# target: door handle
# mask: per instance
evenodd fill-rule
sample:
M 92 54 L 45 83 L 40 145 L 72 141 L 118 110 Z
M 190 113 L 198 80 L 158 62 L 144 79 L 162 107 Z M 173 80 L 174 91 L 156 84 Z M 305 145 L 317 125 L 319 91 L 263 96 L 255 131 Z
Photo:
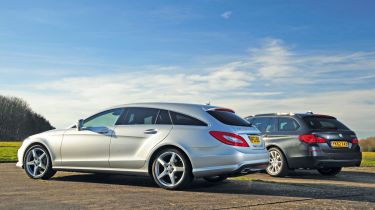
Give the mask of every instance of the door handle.
M 143 132 L 146 134 L 156 134 L 157 133 L 157 129 L 148 129 Z
M 106 130 L 101 130 L 103 131 L 98 131 L 98 133 L 102 134 L 106 134 L 110 131 Z

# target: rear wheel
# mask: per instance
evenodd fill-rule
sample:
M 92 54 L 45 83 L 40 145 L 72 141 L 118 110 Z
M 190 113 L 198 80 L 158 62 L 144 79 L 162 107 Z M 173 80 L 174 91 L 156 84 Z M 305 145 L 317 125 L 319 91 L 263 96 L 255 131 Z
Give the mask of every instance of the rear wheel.
M 193 178 L 191 165 L 187 158 L 185 154 L 176 149 L 167 149 L 158 153 L 155 158 L 153 162 L 152 169 L 152 174 L 155 182 L 161 187 L 165 189 L 170 189 L 170 190 L 183 188 L 190 184 Z
M 52 169 L 52 165 L 50 156 L 47 151 L 43 146 L 39 145 L 34 145 L 27 150 L 25 154 L 24 161 L 24 168 L 28 176 L 34 179 L 48 179 L 52 177 L 56 172 L 56 171 Z
M 202 178 L 208 182 L 219 182 L 223 181 L 227 179 L 227 176 L 223 175 L 218 175 L 220 176 L 214 176 L 206 177 Z
M 267 151 L 269 151 L 269 164 L 266 170 L 266 171 L 270 176 L 281 177 L 286 176 L 288 173 L 288 168 L 286 160 L 283 154 L 279 149 L 275 148 L 271 148 Z
M 334 176 L 341 172 L 341 169 L 343 168 L 339 167 L 336 167 L 332 168 L 323 168 L 317 169 L 320 174 L 327 176 Z

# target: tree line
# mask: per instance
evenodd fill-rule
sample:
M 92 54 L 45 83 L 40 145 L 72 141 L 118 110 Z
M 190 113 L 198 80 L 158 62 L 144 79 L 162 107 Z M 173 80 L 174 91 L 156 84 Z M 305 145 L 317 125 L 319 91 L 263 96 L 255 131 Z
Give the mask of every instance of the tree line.
M 45 131 L 49 130 L 54 129 L 48 121 L 43 117 L 39 114 L 35 113 L 25 101 L 19 98 L 15 97 L 9 97 L 0 95 L 0 140 L 22 140 L 31 135 Z

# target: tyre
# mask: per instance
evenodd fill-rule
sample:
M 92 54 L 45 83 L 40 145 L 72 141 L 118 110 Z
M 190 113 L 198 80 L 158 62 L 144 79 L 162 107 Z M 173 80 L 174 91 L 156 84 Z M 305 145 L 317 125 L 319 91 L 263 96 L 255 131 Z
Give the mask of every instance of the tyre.
M 339 167 L 336 167 L 332 168 L 323 168 L 317 169 L 320 174 L 327 176 L 334 176 L 341 172 L 341 169 L 343 168 Z
M 203 179 L 207 181 L 208 182 L 214 182 L 212 183 L 216 182 L 220 182 L 223 181 L 227 179 L 227 176 L 223 175 L 219 175 L 221 176 L 216 176 L 204 177 Z
M 185 154 L 176 149 L 167 149 L 158 153 L 153 161 L 152 170 L 152 175 L 155 182 L 161 187 L 168 190 L 181 189 L 188 186 L 191 182 L 193 180 L 192 169 L 189 161 Z
M 284 154 L 277 148 L 273 148 L 275 147 L 268 149 L 269 153 L 269 165 L 266 170 L 267 173 L 271 176 L 278 177 L 282 177 L 288 175 L 289 170 L 288 167 Z
M 24 168 L 26 172 L 26 173 L 30 178 L 37 179 L 45 179 L 43 180 L 50 179 L 56 172 L 56 171 L 52 169 L 52 165 L 50 156 L 47 150 L 43 146 L 39 145 L 36 145 L 29 147 L 25 154 L 24 159 Z

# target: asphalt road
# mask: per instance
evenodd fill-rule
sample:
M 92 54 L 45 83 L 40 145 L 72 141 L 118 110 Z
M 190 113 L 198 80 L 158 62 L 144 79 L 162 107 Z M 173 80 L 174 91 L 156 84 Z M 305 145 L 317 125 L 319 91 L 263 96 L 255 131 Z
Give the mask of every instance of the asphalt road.
M 219 184 L 211 184 L 197 179 L 190 189 L 182 191 L 169 191 L 158 188 L 149 177 L 136 177 L 117 175 L 112 175 L 108 177 L 103 177 L 91 174 L 59 172 L 50 180 L 46 181 L 38 180 L 33 180 L 27 177 L 23 170 L 16 168 L 14 163 L 1 163 L 0 168 L 0 209 L 105 209 L 109 208 L 118 209 L 244 209 L 254 208 L 265 209 L 288 209 L 292 208 L 301 209 L 375 209 L 375 168 L 349 168 L 334 178 L 325 178 L 314 172 L 299 171 L 287 178 L 272 178 L 265 174 L 254 174 L 240 178 L 245 180 L 231 179 Z

